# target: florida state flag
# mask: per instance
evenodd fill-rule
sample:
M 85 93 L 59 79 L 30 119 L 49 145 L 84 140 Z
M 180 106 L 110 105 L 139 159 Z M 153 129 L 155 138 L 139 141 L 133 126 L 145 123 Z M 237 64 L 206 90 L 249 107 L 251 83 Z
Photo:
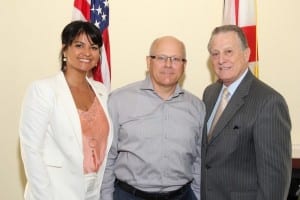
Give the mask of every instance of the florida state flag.
M 258 52 L 257 31 L 256 24 L 257 21 L 256 0 L 224 0 L 223 19 L 223 24 L 232 24 L 237 25 L 242 28 L 247 38 L 249 46 L 251 50 L 250 58 L 249 63 L 250 68 L 254 74 L 258 77 Z

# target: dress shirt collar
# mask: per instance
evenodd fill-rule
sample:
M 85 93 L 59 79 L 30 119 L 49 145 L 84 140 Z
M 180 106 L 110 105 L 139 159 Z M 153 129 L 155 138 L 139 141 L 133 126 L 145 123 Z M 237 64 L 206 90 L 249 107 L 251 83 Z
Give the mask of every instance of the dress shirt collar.
M 244 78 L 249 70 L 248 67 L 241 76 L 235 81 L 227 87 L 230 94 L 230 97 L 233 95 L 237 88 L 240 84 L 241 82 Z M 222 91 L 225 86 L 223 85 Z
M 147 74 L 145 79 L 142 83 L 140 89 L 143 90 L 150 90 L 154 92 L 155 92 L 154 89 L 151 79 L 149 74 Z M 173 94 L 170 98 L 171 100 L 171 98 L 175 98 L 179 96 L 179 95 L 184 93 L 184 91 L 177 82 L 176 88 Z

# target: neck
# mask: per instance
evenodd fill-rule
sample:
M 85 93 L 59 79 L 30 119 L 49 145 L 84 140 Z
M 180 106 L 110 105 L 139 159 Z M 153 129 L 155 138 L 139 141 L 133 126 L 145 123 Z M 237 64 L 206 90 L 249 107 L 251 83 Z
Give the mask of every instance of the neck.
M 74 73 L 70 74 L 67 70 L 64 74 L 67 82 L 70 87 L 81 87 L 89 85 L 86 79 L 86 75 L 81 73 L 82 74 Z

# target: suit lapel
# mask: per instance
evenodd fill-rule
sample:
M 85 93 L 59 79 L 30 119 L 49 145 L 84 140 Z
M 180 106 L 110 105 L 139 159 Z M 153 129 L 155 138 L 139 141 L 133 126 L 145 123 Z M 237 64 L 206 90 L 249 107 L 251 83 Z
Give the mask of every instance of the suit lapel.
M 71 93 L 63 73 L 61 72 L 57 77 L 58 81 L 57 82 L 57 89 L 59 98 L 61 102 L 58 102 L 63 105 L 67 117 L 70 122 L 70 126 L 73 130 L 74 135 L 77 141 L 80 152 L 82 152 L 83 145 L 82 142 L 81 124 L 77 109 L 75 104 Z
M 217 82 L 209 86 L 205 92 L 203 96 L 203 100 L 205 101 L 206 109 L 206 114 L 205 119 L 206 123 L 209 119 L 214 107 L 220 92 L 222 88 L 222 82 L 218 81 Z
M 209 141 L 212 141 L 217 137 L 219 136 L 221 132 L 232 118 L 243 104 L 244 104 L 244 99 L 243 101 L 242 97 L 238 97 L 240 98 L 231 99 L 230 101 L 223 112 L 216 125 L 213 131 L 211 140 Z
M 249 70 L 245 77 L 240 84 L 231 98 L 225 109 L 222 114 L 217 123 L 213 131 L 211 140 L 209 141 L 211 142 L 219 136 L 225 127 L 244 103 L 244 97 L 248 95 L 249 91 L 253 78 L 253 74 Z
M 202 142 L 203 144 L 207 144 L 208 143 L 207 136 L 207 121 L 208 121 L 213 110 L 214 106 L 216 102 L 221 89 L 222 89 L 222 83 L 218 81 L 217 82 L 209 86 L 205 91 L 203 97 L 204 102 L 206 106 L 206 110 L 205 123 L 203 131 Z

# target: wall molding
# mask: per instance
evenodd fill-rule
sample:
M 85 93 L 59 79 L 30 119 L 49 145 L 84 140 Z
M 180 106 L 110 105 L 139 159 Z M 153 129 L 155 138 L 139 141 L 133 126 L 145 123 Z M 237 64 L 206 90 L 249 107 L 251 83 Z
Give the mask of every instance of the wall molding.
M 300 144 L 293 144 L 292 147 L 292 157 L 295 158 L 296 158 L 300 159 Z

